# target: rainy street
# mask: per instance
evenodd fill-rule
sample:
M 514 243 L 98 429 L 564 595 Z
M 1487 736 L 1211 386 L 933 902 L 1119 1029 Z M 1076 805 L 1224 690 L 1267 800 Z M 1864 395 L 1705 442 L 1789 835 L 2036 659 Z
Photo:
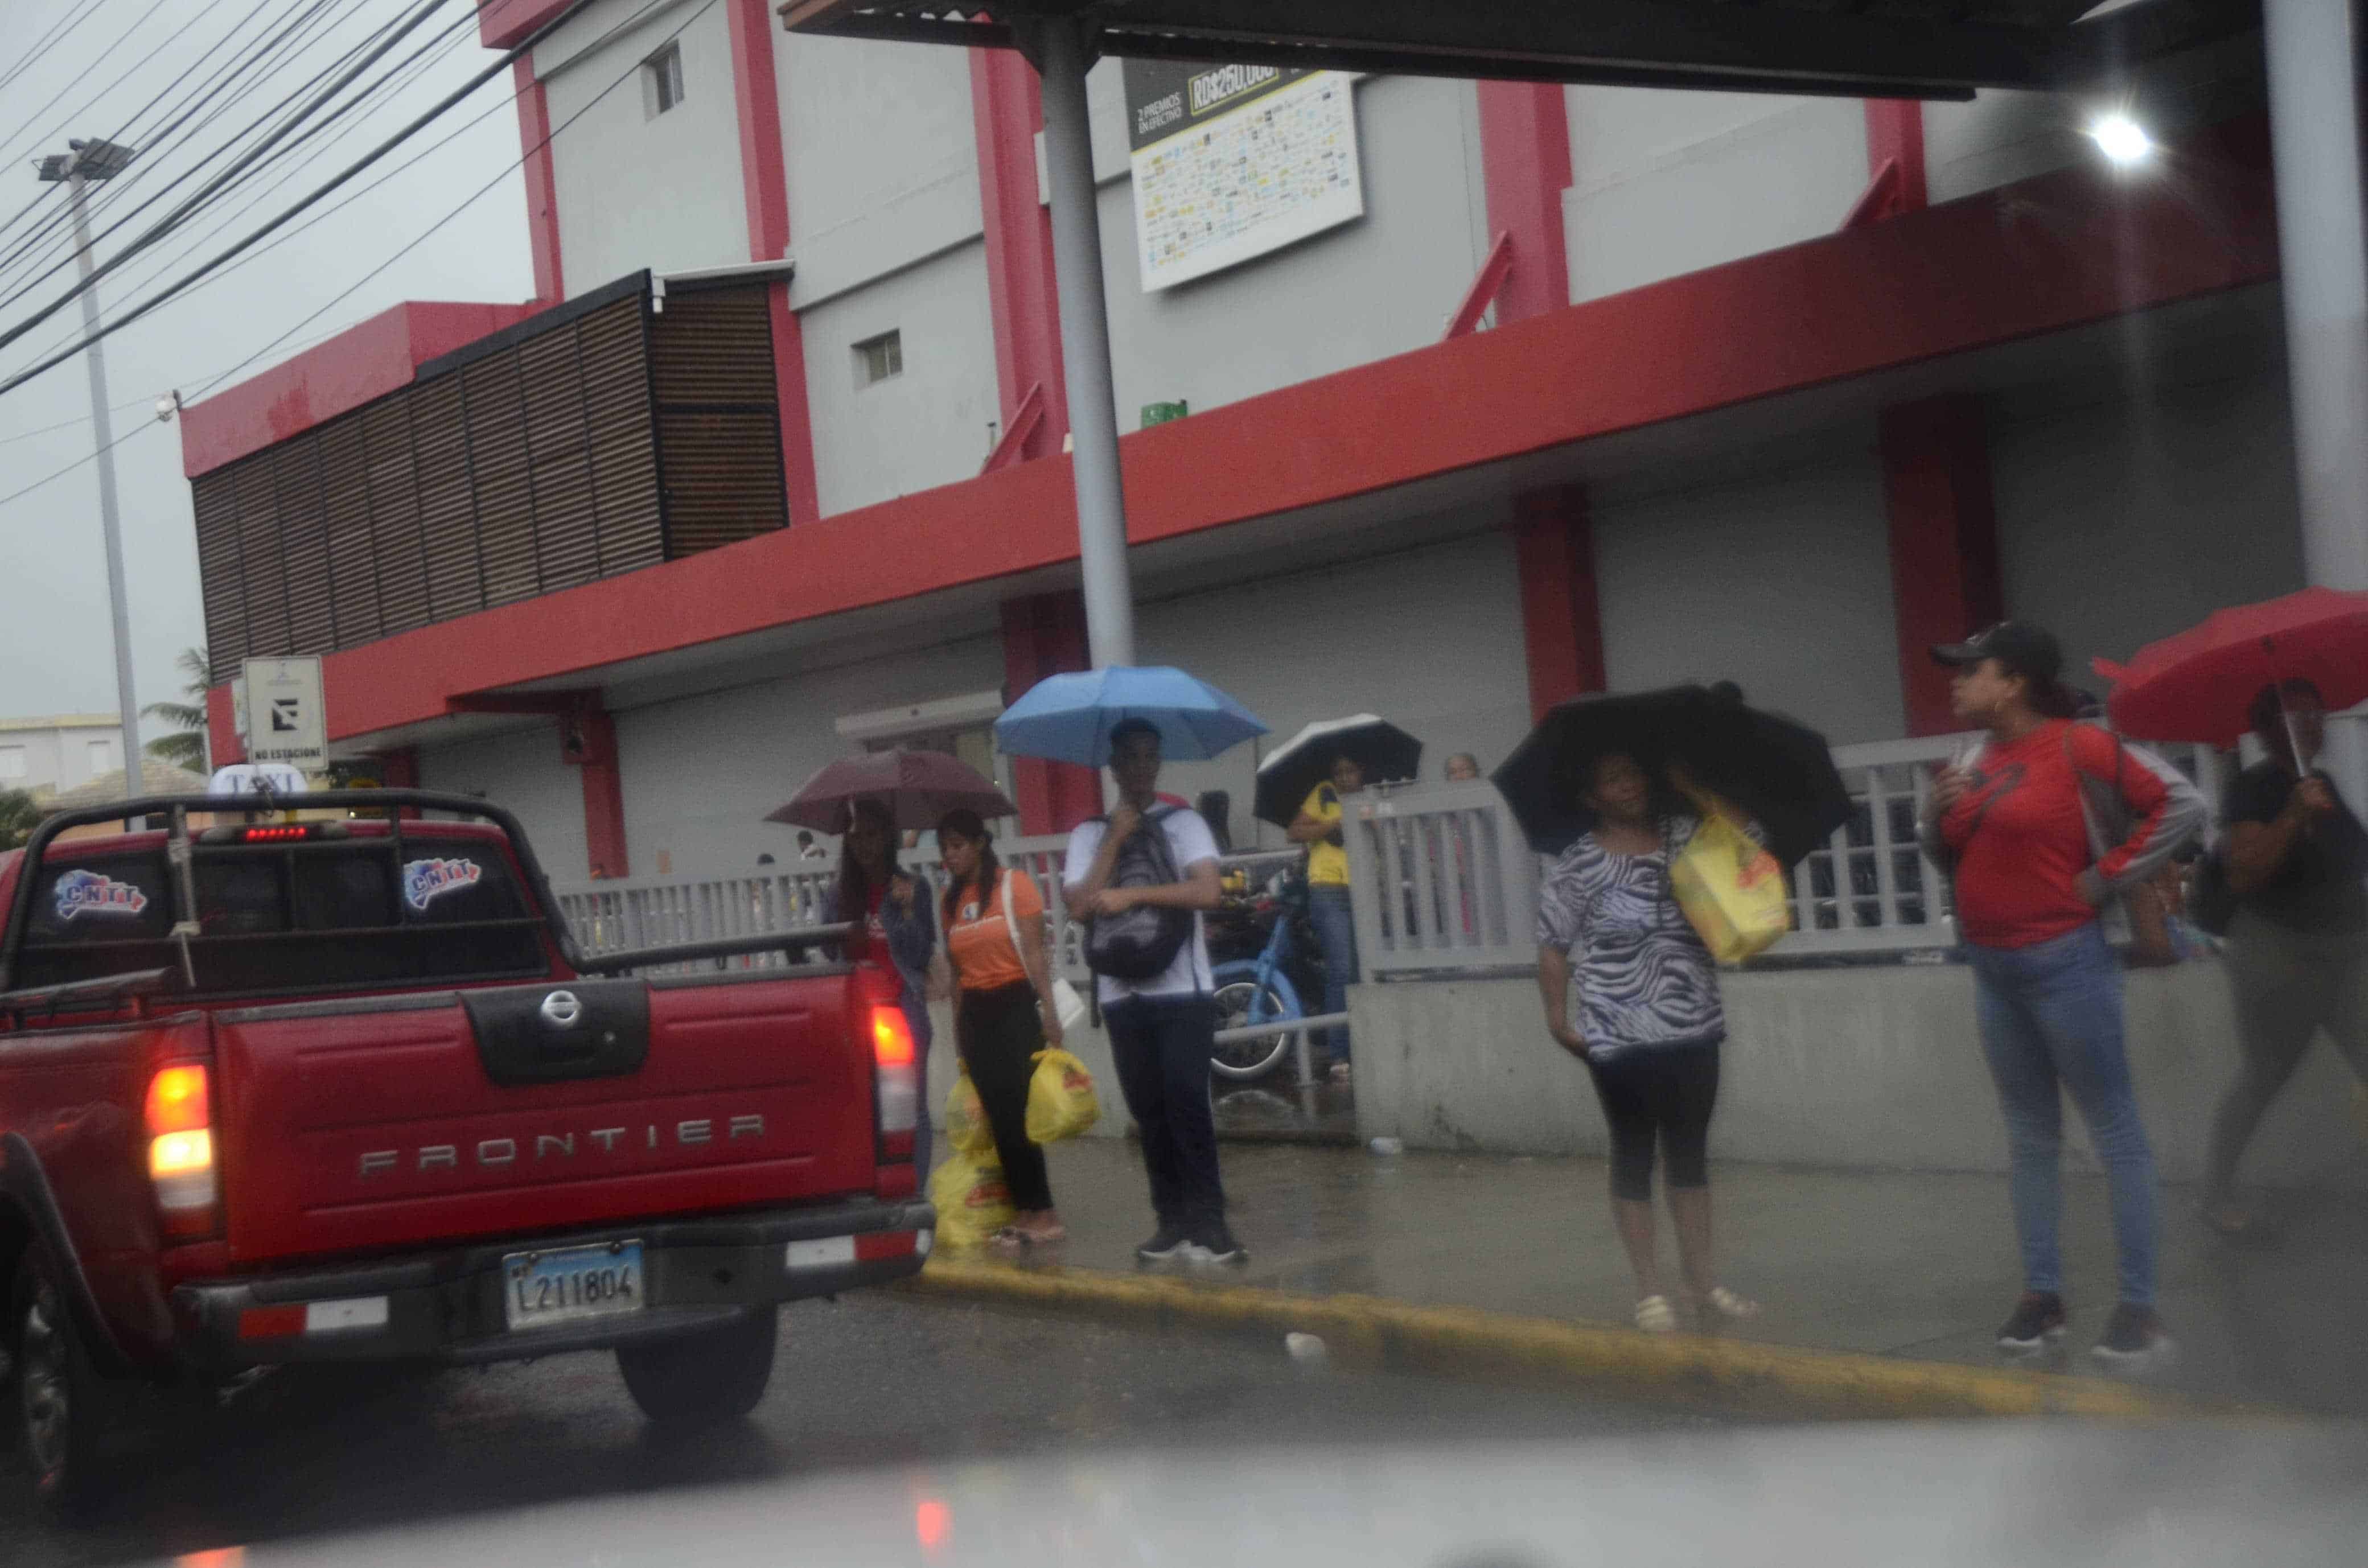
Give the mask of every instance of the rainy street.
M 483 1371 L 334 1373 L 315 1369 L 279 1373 L 131 1470 L 140 1478 L 91 1524 L 69 1528 L 45 1520 L 13 1468 L 0 1520 L 0 1562 L 28 1568 L 143 1562 L 290 1538 L 442 1523 L 535 1506 L 921 1463 L 1093 1455 L 1149 1448 L 1238 1455 L 1250 1443 L 1272 1449 L 1282 1466 L 1296 1453 L 1337 1454 L 1342 1443 L 1428 1443 L 1704 1430 L 1707 1418 L 1543 1392 L 1346 1370 L 1304 1371 L 1275 1346 L 1157 1335 L 871 1295 L 785 1309 L 780 1356 L 766 1400 L 748 1422 L 670 1444 L 652 1438 L 606 1355 L 580 1355 Z

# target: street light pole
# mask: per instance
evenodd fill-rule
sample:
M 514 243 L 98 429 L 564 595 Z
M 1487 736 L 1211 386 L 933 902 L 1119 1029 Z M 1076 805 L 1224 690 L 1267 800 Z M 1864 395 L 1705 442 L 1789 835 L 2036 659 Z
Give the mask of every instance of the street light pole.
M 125 564 L 120 522 L 109 400 L 99 328 L 100 323 L 86 199 L 91 181 L 111 177 L 129 161 L 132 150 L 102 141 L 70 142 L 71 153 L 42 160 L 40 177 L 67 183 L 80 273 L 84 285 L 79 300 L 87 343 L 86 358 L 117 677 L 126 799 L 136 799 L 144 792 L 143 761 L 138 733 L 139 711 L 133 680 Z
M 1076 21 L 1053 17 L 1030 23 L 1029 42 L 1041 81 L 1059 325 L 1074 449 L 1073 469 L 1083 592 L 1090 659 L 1096 669 L 1134 663 L 1133 615 L 1128 565 L 1128 542 L 1087 93 L 1087 60 Z

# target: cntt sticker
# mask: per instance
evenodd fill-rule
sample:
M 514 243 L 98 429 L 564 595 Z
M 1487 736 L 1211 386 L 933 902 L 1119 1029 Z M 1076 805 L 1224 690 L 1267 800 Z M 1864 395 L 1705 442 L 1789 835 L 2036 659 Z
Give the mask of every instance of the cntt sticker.
M 56 915 L 61 921 L 72 921 L 84 915 L 131 918 L 139 916 L 148 905 L 149 897 L 141 888 L 92 870 L 76 869 L 63 873 L 53 886 Z
M 404 901 L 415 910 L 425 912 L 435 899 L 454 891 L 476 885 L 482 879 L 483 869 L 476 862 L 466 858 L 436 858 L 406 862 L 402 874 Z

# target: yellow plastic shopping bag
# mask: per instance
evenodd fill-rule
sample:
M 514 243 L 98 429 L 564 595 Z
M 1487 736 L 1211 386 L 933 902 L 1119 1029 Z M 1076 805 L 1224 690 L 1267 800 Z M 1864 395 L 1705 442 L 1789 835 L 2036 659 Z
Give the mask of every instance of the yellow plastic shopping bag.
M 950 1092 L 945 1107 L 944 1124 L 947 1145 L 958 1153 L 991 1157 L 995 1152 L 992 1130 L 985 1117 L 978 1093 L 965 1067 L 959 1069 L 956 1082 Z
M 1766 949 L 1791 930 L 1790 912 L 1782 868 L 1772 855 L 1752 839 L 1727 804 L 1710 795 L 1694 796 L 1701 812 L 1701 825 L 1670 867 L 1669 878 L 1676 901 L 1716 961 L 1738 963 Z
M 1064 1050 L 1055 1048 L 1036 1051 L 1027 1102 L 1026 1131 L 1031 1142 L 1042 1144 L 1078 1135 L 1092 1127 L 1099 1119 L 1099 1108 L 1092 1079 L 1083 1062 Z
M 1013 1221 L 1015 1213 L 1000 1165 L 991 1154 L 983 1157 L 957 1153 L 943 1163 L 930 1177 L 928 1196 L 937 1213 L 936 1247 L 960 1250 L 978 1246 Z

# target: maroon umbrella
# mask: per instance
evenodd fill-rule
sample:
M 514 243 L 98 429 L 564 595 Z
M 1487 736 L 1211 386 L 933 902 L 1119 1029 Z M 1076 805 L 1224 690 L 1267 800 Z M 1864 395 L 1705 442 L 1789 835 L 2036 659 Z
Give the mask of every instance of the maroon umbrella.
M 791 801 L 763 819 L 832 834 L 842 834 L 848 824 L 853 801 L 869 797 L 888 801 L 897 829 L 931 829 L 947 812 L 966 807 L 988 820 L 1018 813 L 1016 806 L 989 780 L 952 756 L 930 751 L 896 749 L 837 760 L 816 772 Z
M 2092 660 L 2095 671 L 2114 683 L 2107 706 L 2116 727 L 2135 739 L 2234 745 L 2247 729 L 2247 707 L 2261 687 L 2293 678 L 2315 683 L 2328 710 L 2338 710 L 2368 700 L 2368 594 L 2312 587 L 2280 598 L 2218 610 L 2195 627 L 2142 648 L 2125 667 Z

